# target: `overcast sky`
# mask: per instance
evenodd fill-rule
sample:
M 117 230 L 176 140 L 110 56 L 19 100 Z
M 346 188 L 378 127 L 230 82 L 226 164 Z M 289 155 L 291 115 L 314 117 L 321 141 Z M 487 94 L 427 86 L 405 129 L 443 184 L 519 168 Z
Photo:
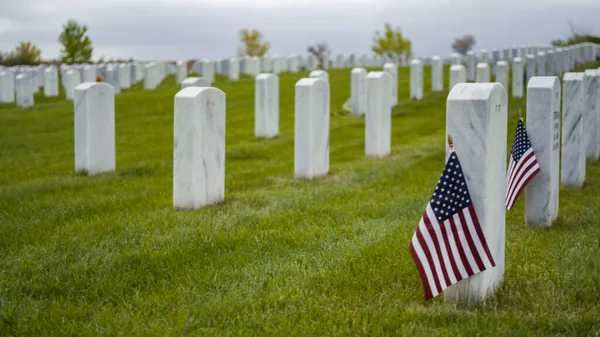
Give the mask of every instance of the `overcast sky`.
M 450 45 L 455 37 L 470 33 L 476 36 L 477 43 L 476 50 L 524 44 L 548 44 L 554 37 L 565 38 L 569 32 L 569 21 L 589 33 L 600 35 L 600 0 L 268 0 L 9 0 L 0 0 L 0 51 L 12 50 L 19 41 L 31 41 L 42 49 L 42 58 L 47 59 L 58 58 L 60 46 L 56 41 L 63 25 L 70 17 L 87 25 L 94 49 L 93 58 L 132 58 L 141 60 L 160 59 L 168 60 L 202 58 L 219 58 L 235 55 L 238 43 L 238 31 L 243 28 L 255 28 L 261 30 L 271 45 L 270 55 L 305 54 L 307 45 L 322 41 L 328 42 L 333 53 L 369 53 L 374 32 L 381 29 L 386 22 L 400 26 L 407 37 L 412 40 L 414 54 L 418 56 L 451 55 Z

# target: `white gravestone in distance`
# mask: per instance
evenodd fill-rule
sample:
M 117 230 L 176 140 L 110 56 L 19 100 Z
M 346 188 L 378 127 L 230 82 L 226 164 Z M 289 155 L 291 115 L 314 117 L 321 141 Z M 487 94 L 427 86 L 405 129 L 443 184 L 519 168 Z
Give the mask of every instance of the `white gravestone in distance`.
M 361 116 L 365 114 L 367 109 L 367 79 L 366 81 L 367 71 L 363 68 L 354 68 L 351 72 L 351 114 L 354 116 Z
M 383 67 L 383 70 L 391 75 L 392 79 L 392 86 L 391 90 L 392 100 L 391 105 L 392 107 L 397 105 L 398 103 L 398 68 L 396 64 L 392 63 L 385 63 Z
M 584 98 L 584 73 L 567 73 L 563 76 L 562 123 L 562 149 L 561 182 L 563 186 L 572 187 L 581 187 L 585 181 L 586 169 L 586 160 L 584 138 L 583 130 L 584 130 L 583 110 Z
M 94 65 L 85 65 L 83 69 L 83 82 L 96 82 L 96 66 Z
M 460 160 L 472 201 L 485 237 L 496 266 L 479 273 L 460 283 L 458 293 L 456 284 L 444 291 L 445 300 L 452 301 L 483 302 L 487 296 L 493 295 L 503 279 L 505 267 L 505 205 L 507 138 L 507 93 L 499 83 L 461 83 L 453 87 L 447 99 L 446 133 L 453 137 L 455 150 Z M 447 158 L 450 154 L 450 148 L 446 145 Z
M 66 73 L 66 99 L 71 101 L 74 100 L 74 89 L 80 84 L 80 80 L 79 71 L 69 70 Z
M 555 74 L 555 52 L 549 49 L 546 53 L 546 65 L 545 76 L 554 76 Z
M 559 77 L 549 76 L 536 76 L 529 81 L 527 89 L 527 129 L 529 138 L 540 167 L 540 171 L 526 186 L 524 191 L 525 197 L 525 215 L 526 223 L 531 225 L 550 226 L 558 215 L 559 191 L 560 147 L 561 97 L 561 87 Z
M 476 69 L 477 69 L 476 74 L 476 82 L 479 83 L 486 83 L 490 82 L 490 69 L 488 64 L 486 63 L 478 63 Z
M 509 70 L 508 67 L 508 63 L 505 61 L 498 61 L 498 62 L 496 66 L 496 81 L 494 82 L 497 82 L 503 85 L 503 86 L 507 92 L 509 91 L 508 82 L 509 78 L 508 74 Z
M 467 83 L 467 79 L 466 70 L 464 66 L 462 65 L 454 65 L 450 67 L 450 91 L 456 84 L 461 83 Z
M 520 56 L 513 59 L 512 85 L 512 98 L 523 98 L 524 89 L 523 78 L 524 78 L 523 67 L 523 60 Z
M 105 82 L 109 84 L 113 87 L 115 95 L 116 94 L 120 94 L 121 90 L 119 75 L 117 67 L 113 66 L 111 66 L 106 69 L 106 73 Z M 153 76 L 149 76 L 150 79 Z
M 531 55 L 527 55 L 526 62 L 527 60 L 526 71 L 526 82 L 527 82 L 534 76 L 536 76 L 536 60 L 535 56 L 530 54 Z M 526 85 L 527 83 L 523 84 Z
M 472 50 L 467 53 L 467 79 L 471 81 L 475 81 L 476 65 L 477 62 L 475 54 Z M 483 59 L 482 62 L 484 62 Z
M 255 80 L 255 136 L 258 137 L 272 138 L 278 136 L 279 132 L 279 79 L 277 75 L 273 74 L 259 74 Z
M 309 75 L 309 78 L 319 78 L 323 80 L 328 83 L 329 83 L 329 74 L 326 72 L 328 71 L 320 70 L 313 70 L 315 71 L 311 71 Z
M 423 64 L 421 60 L 417 59 L 412 59 L 410 67 L 410 98 L 412 99 L 421 100 L 423 97 Z
M 439 56 L 433 56 L 431 62 L 432 62 L 431 66 L 432 76 L 432 92 L 438 92 L 443 90 L 444 79 L 443 66 L 443 62 Z
M 34 91 L 32 83 L 33 79 L 26 74 L 18 74 L 15 79 L 16 103 L 17 107 L 26 108 L 34 106 Z
M 45 97 L 54 97 L 58 96 L 59 92 L 58 82 L 58 73 L 57 69 L 53 67 L 48 67 L 44 72 L 44 93 Z
M 538 51 L 536 60 L 537 66 L 537 76 L 545 76 L 546 66 L 546 57 L 545 52 L 539 52 Z
M 235 58 L 231 58 L 229 61 L 228 68 L 228 76 L 229 80 L 234 81 L 235 81 L 239 80 L 240 76 L 239 75 L 239 60 Z
M 181 84 L 181 89 L 188 87 L 210 87 L 211 83 L 206 79 L 202 77 L 190 77 L 185 79 L 184 79 Z
M 452 65 L 455 65 L 462 64 L 462 56 L 458 53 L 452 53 Z
M 0 71 L 0 103 L 11 103 L 15 102 L 15 78 L 11 72 L 4 71 Z
M 482 63 L 489 63 L 489 57 L 488 50 L 486 49 L 481 49 L 480 52 L 481 56 L 480 61 Z
M 116 167 L 115 142 L 115 117 L 114 90 L 112 86 L 106 83 L 87 82 L 79 85 L 74 89 L 74 128 L 75 168 L 76 172 L 86 172 L 90 175 L 106 172 L 114 172 Z
M 224 92 L 214 87 L 189 87 L 181 90 L 175 96 L 174 111 L 174 156 L 173 179 L 173 208 L 188 209 L 196 209 L 219 202 L 224 199 L 225 183 L 225 143 L 226 97 Z
M 119 85 L 121 89 L 129 89 L 131 86 L 130 80 L 131 80 L 130 72 L 130 68 L 129 64 L 121 64 L 117 67 L 118 71 Z
M 600 70 L 592 69 L 585 69 L 584 86 L 584 138 L 586 149 L 586 159 L 595 161 L 600 159 Z
M 176 84 L 180 85 L 187 76 L 187 65 L 182 61 L 177 61 L 176 64 Z
M 215 80 L 215 62 L 213 61 L 207 60 L 202 62 L 201 67 L 202 73 L 202 77 L 206 79 L 212 84 Z
M 294 143 L 294 174 L 296 178 L 307 178 L 309 179 L 329 174 L 329 136 L 330 114 L 330 103 L 329 84 L 323 80 L 318 78 L 304 78 L 297 82 L 295 88 L 295 109 L 294 130 L 295 134 Z
M 366 76 L 367 86 L 367 106 L 365 122 L 365 148 L 366 156 L 374 158 L 384 157 L 390 154 L 391 150 L 391 110 L 389 90 L 392 79 L 388 73 L 384 72 L 371 72 Z

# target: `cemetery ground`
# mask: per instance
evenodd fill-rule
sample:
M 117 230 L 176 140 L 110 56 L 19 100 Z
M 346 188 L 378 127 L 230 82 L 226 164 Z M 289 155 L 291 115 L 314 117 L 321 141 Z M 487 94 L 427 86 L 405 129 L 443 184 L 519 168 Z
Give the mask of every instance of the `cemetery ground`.
M 409 68 L 399 67 L 399 105 L 392 110 L 392 155 L 382 159 L 366 159 L 364 153 L 364 117 L 354 118 L 340 109 L 350 94 L 350 70 L 329 70 L 331 89 L 330 175 L 310 181 L 293 179 L 294 83 L 308 73 L 280 75 L 280 137 L 268 141 L 254 138 L 254 80 L 247 76 L 234 83 L 218 76 L 215 86 L 227 93 L 225 203 L 194 211 L 179 211 L 172 208 L 173 100 L 178 88 L 171 74 L 156 91 L 143 91 L 142 83 L 116 96 L 116 130 L 117 172 L 93 176 L 74 174 L 73 103 L 61 97 L 48 99 L 38 93 L 33 109 L 18 109 L 13 105 L 0 105 L 0 335 L 96 335 L 271 334 L 275 335 L 388 334 L 421 335 L 525 335 L 597 335 L 600 331 L 600 163 L 588 163 L 586 183 L 580 191 L 561 188 L 559 218 L 550 229 L 524 226 L 523 197 L 507 215 L 506 274 L 500 290 L 485 305 L 473 307 L 445 303 L 442 296 L 427 303 L 407 247 L 444 165 L 446 92 L 430 93 L 430 67 L 425 67 L 425 95 L 422 101 L 409 100 Z M 509 150 L 521 108 L 525 117 L 525 100 L 509 100 Z M 448 88 L 448 67 L 443 73 Z

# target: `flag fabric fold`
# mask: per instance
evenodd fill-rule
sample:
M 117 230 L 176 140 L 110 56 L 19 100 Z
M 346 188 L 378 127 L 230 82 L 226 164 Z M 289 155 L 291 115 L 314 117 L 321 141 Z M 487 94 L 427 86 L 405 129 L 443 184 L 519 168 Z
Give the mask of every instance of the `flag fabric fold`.
M 423 284 L 426 300 L 431 299 L 452 285 L 473 275 L 495 266 L 495 262 L 490 252 L 469 193 L 460 162 L 456 154 L 453 150 L 450 155 L 440 179 L 412 238 L 409 249 Z
M 505 203 L 508 210 L 512 209 L 517 199 L 525 187 L 540 171 L 540 167 L 530 142 L 522 118 L 518 123 L 514 139 L 509 162 L 509 166 L 507 172 L 507 181 L 505 199 Z

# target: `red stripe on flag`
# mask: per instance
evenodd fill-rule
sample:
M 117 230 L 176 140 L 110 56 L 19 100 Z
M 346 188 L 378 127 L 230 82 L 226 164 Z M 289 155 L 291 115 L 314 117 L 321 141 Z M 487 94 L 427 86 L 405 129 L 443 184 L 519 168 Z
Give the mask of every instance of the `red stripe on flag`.
M 429 268 L 432 272 L 432 276 L 435 284 L 436 289 L 438 293 L 442 291 L 442 290 L 435 267 L 435 263 L 433 261 L 430 250 L 425 241 L 419 228 L 416 232 L 418 242 L 421 246 L 426 257 Z
M 516 201 L 522 192 L 527 183 L 534 177 L 539 173 L 539 168 L 535 169 L 534 168 L 538 164 L 537 160 L 534 160 L 524 169 L 520 172 L 514 184 L 513 189 L 507 201 L 507 209 L 510 210 L 514 205 Z M 530 172 L 532 173 L 528 176 Z
M 444 225 L 445 224 L 440 224 L 440 227 L 448 256 L 449 258 L 452 269 L 452 271 L 456 280 L 461 280 L 462 278 L 454 257 L 448 237 L 448 234 Z
M 509 178 L 509 182 L 508 189 L 509 193 L 513 192 L 516 185 L 515 184 L 516 180 L 523 174 L 523 166 L 528 165 L 528 161 L 533 157 L 535 157 L 532 150 L 530 149 L 525 153 L 516 165 L 514 171 L 514 172 Z M 536 161 L 535 159 L 534 162 Z
M 491 253 L 487 242 L 478 219 L 473 205 L 471 204 L 472 205 L 468 206 L 468 210 L 470 214 L 471 220 L 472 220 L 477 233 L 477 235 L 484 249 L 488 259 L 493 267 L 497 266 L 496 265 Z
M 445 262 L 443 258 L 442 252 L 438 241 L 438 237 L 433 228 L 429 218 L 426 214 L 423 218 L 423 223 L 424 223 L 429 234 L 431 238 L 435 248 L 444 279 L 444 286 L 446 287 L 452 284 L 448 275 L 447 271 L 445 267 Z
M 464 210 L 461 210 L 458 214 L 463 231 L 471 252 L 471 255 L 475 261 L 480 272 L 481 271 L 485 270 L 485 266 L 478 253 L 477 248 L 471 236 L 471 234 L 467 226 L 468 226 L 465 218 L 463 214 Z
M 434 298 L 433 297 L 427 277 L 422 264 L 417 253 L 416 252 L 412 243 L 411 243 L 409 247 L 409 251 L 419 273 L 424 290 L 425 294 L 425 299 L 428 300 L 432 298 Z
M 454 239 L 461 259 L 462 264 L 466 271 L 469 276 L 474 274 L 474 273 L 467 258 L 463 247 L 458 234 L 458 228 L 453 218 L 452 217 L 448 219 L 450 222 L 451 227 L 453 232 Z

